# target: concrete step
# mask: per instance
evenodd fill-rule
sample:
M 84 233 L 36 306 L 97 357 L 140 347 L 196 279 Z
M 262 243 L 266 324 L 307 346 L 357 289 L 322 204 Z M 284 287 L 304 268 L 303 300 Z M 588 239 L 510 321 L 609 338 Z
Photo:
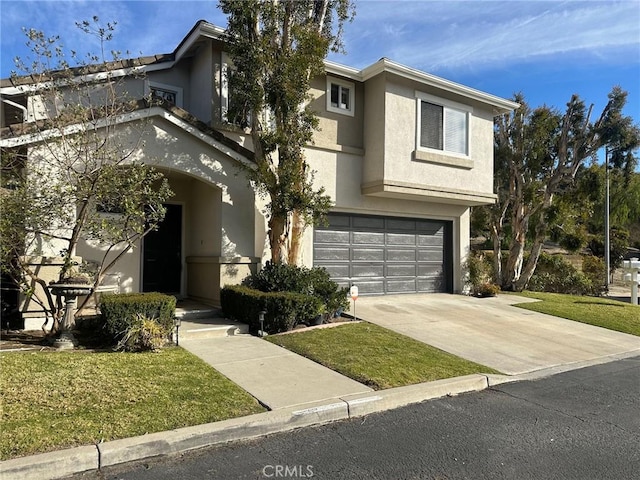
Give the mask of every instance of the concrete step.
M 222 314 L 220 309 L 214 307 L 204 306 L 198 306 L 196 307 L 182 308 L 178 307 L 175 311 L 175 316 L 183 321 L 183 322 L 191 320 L 199 319 L 208 319 L 221 318 Z
M 241 323 L 218 317 L 219 318 L 192 318 L 186 321 L 183 319 L 179 331 L 179 341 L 210 338 L 224 337 L 244 334 L 248 333 L 249 329 L 248 325 Z M 174 342 L 175 340 L 175 331 L 174 333 Z

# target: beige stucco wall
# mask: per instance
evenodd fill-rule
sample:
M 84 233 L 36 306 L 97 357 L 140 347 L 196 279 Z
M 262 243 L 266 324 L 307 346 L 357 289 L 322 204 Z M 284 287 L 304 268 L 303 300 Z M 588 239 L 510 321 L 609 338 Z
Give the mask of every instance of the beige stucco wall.
M 194 94 L 190 96 L 189 104 L 185 102 L 185 108 L 200 120 L 207 124 L 211 123 L 213 108 L 212 101 L 214 86 L 213 53 L 210 43 L 208 43 L 199 50 L 197 55 L 193 59 L 190 72 L 188 90 Z
M 386 181 L 416 184 L 422 183 L 430 186 L 477 192 L 489 195 L 493 193 L 493 116 L 490 107 L 442 92 L 435 91 L 405 79 L 388 76 L 386 84 L 385 105 L 385 114 L 384 177 Z M 449 165 L 443 165 L 415 159 L 417 109 L 416 90 L 473 107 L 473 112 L 470 119 L 470 158 L 474 168 L 462 168 Z
M 335 149 L 339 150 L 344 147 L 356 149 L 362 149 L 364 145 L 363 139 L 364 119 L 364 89 L 361 83 L 355 81 L 354 112 L 353 116 L 327 111 L 327 76 L 323 75 L 312 79 L 310 93 L 313 99 L 309 104 L 312 110 L 316 112 L 319 120 L 319 129 L 314 135 L 314 145 L 319 148 Z M 328 77 L 343 80 L 339 77 L 329 75 Z
M 385 82 L 386 74 L 381 74 L 367 81 L 364 110 L 365 111 L 364 122 L 364 141 L 365 147 L 364 166 L 362 179 L 362 183 L 368 183 L 384 178 L 385 156 L 386 127 L 385 96 Z

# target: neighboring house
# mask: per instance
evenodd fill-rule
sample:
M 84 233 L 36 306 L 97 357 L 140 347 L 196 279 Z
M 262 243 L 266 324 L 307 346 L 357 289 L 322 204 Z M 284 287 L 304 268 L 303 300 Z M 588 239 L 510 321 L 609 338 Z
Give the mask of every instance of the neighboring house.
M 305 151 L 317 185 L 324 187 L 335 203 L 326 226 L 308 229 L 303 242 L 303 263 L 308 266 L 324 266 L 341 285 L 357 284 L 362 295 L 419 292 L 461 292 L 464 287 L 464 261 L 469 250 L 469 209 L 473 206 L 493 203 L 493 118 L 516 108 L 516 103 L 383 59 L 361 71 L 326 61 L 326 74 L 312 81 L 312 105 L 320 117 L 320 129 Z M 129 252 L 113 274 L 121 291 L 161 291 L 218 305 L 221 285 L 239 282 L 269 258 L 263 202 L 249 185 L 238 164 L 253 164 L 249 134 L 224 122 L 229 99 L 226 76 L 229 63 L 222 40 L 224 30 L 200 20 L 172 53 L 122 62 L 121 75 L 129 75 L 133 64 L 145 72 L 145 78 L 127 77 L 127 92 L 140 98 L 151 93 L 166 100 L 161 106 L 140 109 L 120 119 L 125 136 L 129 125 L 144 122 L 149 133 L 135 159 L 153 164 L 166 175 L 175 194 L 159 231 L 144 238 L 142 247 Z M 33 140 L 20 134 L 20 128 L 9 128 L 10 116 L 21 115 L 24 122 L 34 121 L 27 79 L 18 85 L 7 79 L 2 80 L 2 148 L 28 147 Z M 75 253 L 87 260 L 99 258 L 90 245 L 85 244 Z

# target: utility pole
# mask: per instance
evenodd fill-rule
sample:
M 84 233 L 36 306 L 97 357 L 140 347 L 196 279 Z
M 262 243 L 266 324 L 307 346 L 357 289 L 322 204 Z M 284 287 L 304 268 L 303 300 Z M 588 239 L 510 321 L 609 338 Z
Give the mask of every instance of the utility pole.
M 610 193 L 609 162 L 609 149 L 607 145 L 605 148 L 605 167 L 606 183 L 605 206 L 605 222 L 604 226 L 605 230 L 605 255 L 606 273 L 605 286 L 608 293 L 610 283 L 610 228 L 609 224 L 610 218 L 610 205 L 609 201 Z

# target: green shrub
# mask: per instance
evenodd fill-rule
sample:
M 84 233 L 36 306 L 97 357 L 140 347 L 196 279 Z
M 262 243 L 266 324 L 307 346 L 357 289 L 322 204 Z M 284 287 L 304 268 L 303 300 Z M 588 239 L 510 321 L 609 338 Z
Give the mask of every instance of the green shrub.
M 138 314 L 133 322 L 129 327 L 120 340 L 116 348 L 118 350 L 130 352 L 157 351 L 166 345 L 171 329 L 159 324 L 155 319 Z
M 288 331 L 294 328 L 297 324 L 306 322 L 320 314 L 322 307 L 321 300 L 313 296 L 289 292 L 264 292 L 241 285 L 224 286 L 221 292 L 221 304 L 223 312 L 226 316 L 248 324 L 251 332 L 255 334 L 261 328 L 259 320 L 259 312 L 265 310 L 264 331 L 270 334 Z
M 604 259 L 591 255 L 584 255 L 582 261 L 582 270 L 584 275 L 588 278 L 592 285 L 592 293 L 595 295 L 601 295 L 605 292 L 606 288 L 605 284 L 606 270 Z
M 558 255 L 551 255 L 544 252 L 540 255 L 533 277 L 532 276 L 527 288 L 532 291 L 538 291 L 579 295 L 586 295 L 593 294 L 594 288 L 590 279 L 571 264 Z
M 492 260 L 493 254 L 489 255 L 481 252 L 473 252 L 469 254 L 466 262 L 466 266 L 468 273 L 468 278 L 467 283 L 470 287 L 471 294 L 479 296 L 495 296 L 500 290 L 499 286 L 493 282 L 493 265 Z
M 115 341 L 119 341 L 132 326 L 136 324 L 138 315 L 153 319 L 163 328 L 169 331 L 173 328 L 173 321 L 175 314 L 176 299 L 172 296 L 154 292 L 148 293 L 134 293 L 103 295 L 99 306 L 104 324 L 107 332 Z
M 332 315 L 338 311 L 348 309 L 349 305 L 347 295 L 348 289 L 339 287 L 337 283 L 331 280 L 328 272 L 323 268 L 315 267 L 311 269 L 287 264 L 274 264 L 268 261 L 259 273 L 244 278 L 242 285 L 264 292 L 290 292 L 314 296 L 320 299 L 327 314 Z
M 322 301 L 326 313 L 331 316 L 342 310 L 348 310 L 349 306 L 348 296 L 348 289 L 339 287 L 337 283 L 330 279 L 330 276 L 326 269 L 316 267 L 309 270 L 309 274 L 311 286 L 311 293 Z
M 248 287 L 264 292 L 284 292 L 286 291 L 300 293 L 311 294 L 311 284 L 309 276 L 309 271 L 307 268 L 294 265 L 272 263 L 268 261 L 260 271 L 255 274 L 250 275 L 243 280 L 242 284 Z

